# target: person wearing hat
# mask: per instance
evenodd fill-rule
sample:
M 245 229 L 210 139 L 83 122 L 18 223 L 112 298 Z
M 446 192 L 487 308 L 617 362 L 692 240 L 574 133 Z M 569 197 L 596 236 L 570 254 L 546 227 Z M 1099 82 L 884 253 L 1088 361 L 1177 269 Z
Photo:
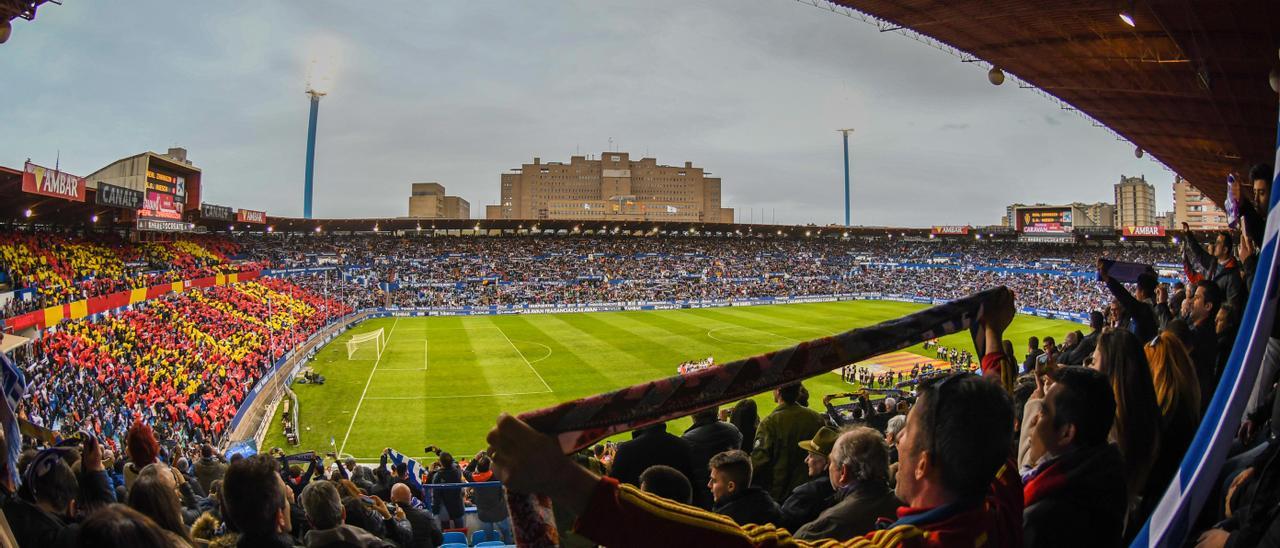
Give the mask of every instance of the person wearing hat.
M 824 510 L 812 521 L 797 530 L 794 537 L 800 540 L 829 539 L 843 541 L 863 535 L 873 530 L 878 519 L 897 520 L 897 510 L 901 503 L 888 485 L 889 471 L 889 450 L 883 436 L 876 430 L 863 426 L 854 426 L 842 432 L 835 441 L 830 452 L 828 472 L 830 485 L 835 489 L 834 505 Z
M 809 480 L 794 489 L 782 504 L 779 525 L 787 530 L 794 531 L 818 517 L 821 512 L 834 504 L 833 496 L 835 492 L 828 474 L 829 455 L 839 435 L 837 430 L 824 426 L 819 429 L 812 439 L 799 442 L 798 446 L 808 452 L 805 461 L 807 468 Z

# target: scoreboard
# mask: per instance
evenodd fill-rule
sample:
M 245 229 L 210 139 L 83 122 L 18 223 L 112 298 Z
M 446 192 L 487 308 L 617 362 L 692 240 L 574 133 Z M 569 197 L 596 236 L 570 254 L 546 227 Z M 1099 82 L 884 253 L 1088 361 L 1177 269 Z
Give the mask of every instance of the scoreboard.
M 1073 213 L 1071 207 L 1026 207 L 1016 209 L 1016 228 L 1018 232 L 1036 234 L 1064 234 L 1072 231 L 1073 221 Z

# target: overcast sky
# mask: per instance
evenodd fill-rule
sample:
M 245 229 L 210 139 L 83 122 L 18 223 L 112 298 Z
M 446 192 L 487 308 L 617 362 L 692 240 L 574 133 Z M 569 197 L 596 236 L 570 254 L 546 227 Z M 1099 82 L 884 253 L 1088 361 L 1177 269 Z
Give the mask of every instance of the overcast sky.
M 854 224 L 913 226 L 996 223 L 1009 202 L 1111 201 L 1120 175 L 1144 175 L 1156 186 L 1159 211 L 1170 210 L 1173 174 L 1149 159 L 1135 160 L 1132 146 L 1030 90 L 988 84 L 984 68 L 900 35 L 791 0 L 599 0 L 528 2 L 518 0 L 189 2 L 67 0 L 42 6 L 35 22 L 15 21 L 12 39 L 0 47 L 0 164 L 20 169 L 25 158 L 52 167 L 60 150 L 62 169 L 81 176 L 138 151 L 184 146 L 203 171 L 206 201 L 288 216 L 301 216 L 308 101 L 303 92 L 308 76 L 330 94 L 321 101 L 314 214 L 319 217 L 405 216 L 410 182 L 438 181 L 470 202 L 473 218 L 498 199 L 499 174 L 537 156 L 546 162 L 615 148 L 677 166 L 688 160 L 722 178 L 724 206 L 738 208 L 738 221 L 769 221 L 824 224 L 843 221 L 840 128 L 850 126 Z

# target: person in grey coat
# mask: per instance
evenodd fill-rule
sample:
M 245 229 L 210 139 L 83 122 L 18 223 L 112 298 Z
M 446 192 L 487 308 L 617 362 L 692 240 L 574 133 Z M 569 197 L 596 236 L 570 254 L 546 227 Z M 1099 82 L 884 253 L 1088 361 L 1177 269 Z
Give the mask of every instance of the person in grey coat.
M 836 489 L 837 504 L 825 510 L 814 520 L 800 528 L 794 535 L 799 540 L 829 539 L 843 541 L 863 535 L 873 530 L 879 518 L 896 519 L 896 511 L 901 504 L 888 486 L 889 472 L 889 451 L 883 436 L 873 429 L 863 426 L 855 426 L 843 432 L 837 440 L 832 450 L 829 469 L 831 483 Z

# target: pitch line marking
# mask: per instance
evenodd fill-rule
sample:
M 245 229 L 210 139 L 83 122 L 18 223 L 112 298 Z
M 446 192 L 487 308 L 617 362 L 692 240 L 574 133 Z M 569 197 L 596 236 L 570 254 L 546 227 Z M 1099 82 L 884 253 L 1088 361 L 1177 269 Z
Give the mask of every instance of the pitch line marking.
M 501 327 L 494 325 L 498 330 L 529 368 L 539 379 L 547 390 L 549 392 L 553 391 L 549 385 L 538 371 L 513 342 Z
M 552 349 L 548 346 L 544 344 L 533 341 L 521 340 L 522 343 L 524 343 L 536 345 L 546 349 L 547 353 L 542 356 L 536 359 L 530 361 L 530 363 L 538 363 L 547 359 L 554 353 Z
M 404 396 L 368 397 L 367 400 L 421 400 L 444 399 L 474 398 L 493 397 L 504 397 L 545 394 L 554 393 L 550 390 L 544 390 L 542 391 L 521 392 L 509 393 L 485 394 L 453 395 L 441 396 Z
M 352 429 L 368 390 L 375 372 L 377 371 L 380 361 L 381 355 L 386 353 L 386 346 L 389 346 L 389 342 L 398 324 L 399 316 L 394 319 L 392 329 L 388 332 L 384 347 L 384 351 L 380 353 L 372 368 L 363 391 L 360 399 L 355 410 L 352 414 L 352 417 L 342 443 L 338 452 L 340 453 L 344 450 Z

